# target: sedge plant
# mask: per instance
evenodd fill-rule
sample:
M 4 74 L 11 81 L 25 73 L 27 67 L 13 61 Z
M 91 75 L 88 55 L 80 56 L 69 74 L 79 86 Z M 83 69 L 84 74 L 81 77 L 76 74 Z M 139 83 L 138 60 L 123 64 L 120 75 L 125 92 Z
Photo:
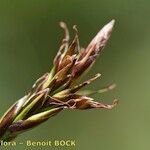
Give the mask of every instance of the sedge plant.
M 79 84 L 77 84 L 77 81 L 81 76 L 84 73 L 92 67 L 96 60 L 96 59 L 101 52 L 105 46 L 112 32 L 114 25 L 114 19 L 102 28 L 85 49 L 80 47 L 79 42 L 77 26 L 73 26 L 75 33 L 74 39 L 71 43 L 69 33 L 67 26 L 64 22 L 60 22 L 60 27 L 64 29 L 65 35 L 60 47 L 53 61 L 53 66 L 50 72 L 46 73 L 35 82 L 31 89 L 27 94 L 12 105 L 0 119 L 0 141 L 10 141 L 16 138 L 20 134 L 29 130 L 37 126 L 46 121 L 53 116 L 54 116 L 61 112 L 65 109 L 76 109 L 85 110 L 95 108 L 99 109 L 100 108 L 111 109 L 116 106 L 117 100 L 115 99 L 112 104 L 106 104 L 99 102 L 94 101 L 91 95 L 97 93 L 102 93 L 111 90 L 116 86 L 113 84 L 105 87 L 97 91 L 87 90 L 82 89 L 101 76 L 100 72 L 94 76 L 90 79 Z

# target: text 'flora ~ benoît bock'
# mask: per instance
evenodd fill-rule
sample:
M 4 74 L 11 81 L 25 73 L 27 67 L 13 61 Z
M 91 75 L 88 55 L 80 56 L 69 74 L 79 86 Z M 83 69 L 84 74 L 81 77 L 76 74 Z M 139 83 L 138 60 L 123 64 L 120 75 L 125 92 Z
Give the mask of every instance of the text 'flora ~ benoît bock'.
M 105 25 L 98 33 L 86 48 L 80 48 L 77 28 L 74 25 L 73 27 L 75 34 L 74 38 L 72 42 L 70 42 L 69 32 L 67 27 L 64 22 L 60 22 L 60 27 L 64 29 L 65 36 L 59 49 L 53 61 L 53 67 L 50 72 L 45 74 L 36 81 L 29 92 L 10 107 L 6 112 L 0 119 L 0 141 L 11 141 L 15 138 L 20 134 L 39 125 L 47 120 L 53 116 L 61 112 L 65 109 L 78 109 L 83 110 L 95 108 L 100 108 L 111 109 L 117 105 L 117 100 L 114 100 L 112 104 L 104 104 L 99 102 L 95 102 L 91 96 L 93 94 L 98 93 L 102 93 L 111 90 L 115 87 L 115 84 L 112 84 L 101 89 L 97 91 L 87 90 L 82 90 L 84 87 L 94 81 L 102 75 L 98 73 L 90 79 L 79 84 L 76 84 L 79 77 L 93 65 L 97 57 L 101 52 L 105 46 L 112 32 L 114 25 L 114 20 Z

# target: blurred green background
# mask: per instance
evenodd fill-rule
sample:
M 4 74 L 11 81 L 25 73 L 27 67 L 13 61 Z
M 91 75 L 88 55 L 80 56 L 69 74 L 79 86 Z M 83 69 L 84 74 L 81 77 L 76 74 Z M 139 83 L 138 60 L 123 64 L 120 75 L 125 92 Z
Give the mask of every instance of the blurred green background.
M 59 47 L 60 42 L 64 32 L 58 27 L 58 21 L 66 21 L 71 31 L 72 25 L 77 24 L 79 30 L 80 42 L 83 47 L 86 47 L 90 41 L 95 35 L 101 27 L 112 19 L 116 20 L 115 29 L 110 41 L 95 65 L 87 77 L 98 72 L 102 73 L 102 78 L 90 86 L 91 89 L 99 88 L 108 83 L 117 83 L 117 89 L 112 92 L 106 93 L 102 95 L 96 95 L 94 99 L 107 103 L 111 103 L 114 98 L 118 98 L 120 102 L 117 108 L 110 110 L 69 111 L 64 112 L 31 131 L 24 133 L 16 141 L 24 141 L 28 139 L 35 140 L 73 139 L 76 140 L 76 147 L 64 148 L 51 147 L 33 148 L 31 149 L 57 149 L 96 150 L 100 149 L 105 150 L 145 150 L 150 148 L 150 144 L 149 140 L 150 136 L 150 121 L 149 117 L 150 111 L 150 60 L 150 1 L 148 0 L 84 0 L 20 0 L 1 0 L 0 3 L 0 88 L 0 115 L 2 115 L 11 104 L 26 93 L 30 88 L 36 79 L 49 70 L 52 65 L 52 61 Z M 21 145 L 14 148 L 17 150 L 26 150 L 26 146 Z M 0 149 L 15 149 L 6 147 Z

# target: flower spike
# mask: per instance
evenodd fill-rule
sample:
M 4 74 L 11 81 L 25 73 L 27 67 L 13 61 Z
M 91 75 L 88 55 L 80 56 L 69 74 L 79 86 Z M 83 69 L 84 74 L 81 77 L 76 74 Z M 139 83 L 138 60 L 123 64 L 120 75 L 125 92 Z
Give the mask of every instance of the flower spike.
M 54 116 L 61 112 L 65 109 L 76 109 L 81 110 L 94 109 L 98 109 L 102 108 L 107 109 L 111 109 L 115 107 L 119 102 L 115 99 L 112 104 L 106 104 L 99 102 L 93 101 L 92 94 L 100 93 L 100 94 L 114 89 L 116 85 L 112 84 L 103 88 L 99 90 L 84 90 L 85 86 L 90 84 L 101 76 L 100 72 L 90 79 L 84 81 L 78 84 L 77 83 L 77 79 L 79 79 L 83 73 L 91 67 L 102 50 L 104 48 L 110 37 L 114 26 L 115 21 L 113 20 L 102 28 L 85 49 L 80 47 L 77 27 L 73 25 L 73 29 L 75 32 L 74 38 L 72 42 L 69 42 L 70 38 L 69 31 L 66 24 L 64 22 L 60 22 L 60 26 L 64 31 L 65 35 L 63 39 L 60 47 L 53 61 L 53 66 L 50 72 L 45 74 L 37 80 L 30 90 L 23 98 L 19 100 L 12 106 L 8 110 L 3 116 L 0 120 L 0 140 L 5 141 L 9 141 L 14 139 L 20 134 L 24 132 L 37 126 L 46 121 L 53 116 Z

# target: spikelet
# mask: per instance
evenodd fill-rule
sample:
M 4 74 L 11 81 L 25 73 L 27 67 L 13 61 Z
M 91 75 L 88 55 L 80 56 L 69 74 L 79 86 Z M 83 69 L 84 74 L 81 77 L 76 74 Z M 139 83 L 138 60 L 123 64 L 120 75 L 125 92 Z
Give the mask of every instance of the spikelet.
M 90 79 L 78 85 L 75 84 L 77 79 L 89 68 L 93 65 L 97 57 L 101 52 L 105 46 L 110 36 L 113 29 L 114 24 L 114 20 L 113 20 L 105 25 L 98 33 L 90 43 L 86 49 L 80 48 L 77 28 L 74 25 L 73 27 L 75 34 L 74 38 L 72 42 L 68 41 L 70 40 L 69 32 L 67 26 L 64 22 L 60 22 L 60 27 L 64 29 L 65 36 L 59 49 L 53 61 L 53 67 L 50 72 L 44 75 L 36 81 L 29 93 L 15 103 L 3 116 L 0 120 L 0 140 L 7 141 L 13 140 L 15 138 L 20 134 L 39 125 L 47 120 L 53 116 L 61 112 L 65 109 L 76 109 L 85 110 L 94 108 L 98 108 L 111 109 L 116 106 L 118 101 L 114 100 L 112 104 L 104 104 L 100 102 L 95 102 L 91 95 L 95 93 L 102 93 L 113 89 L 116 86 L 113 84 L 96 91 L 88 90 L 85 91 L 81 89 L 90 84 L 101 76 L 99 73 Z

